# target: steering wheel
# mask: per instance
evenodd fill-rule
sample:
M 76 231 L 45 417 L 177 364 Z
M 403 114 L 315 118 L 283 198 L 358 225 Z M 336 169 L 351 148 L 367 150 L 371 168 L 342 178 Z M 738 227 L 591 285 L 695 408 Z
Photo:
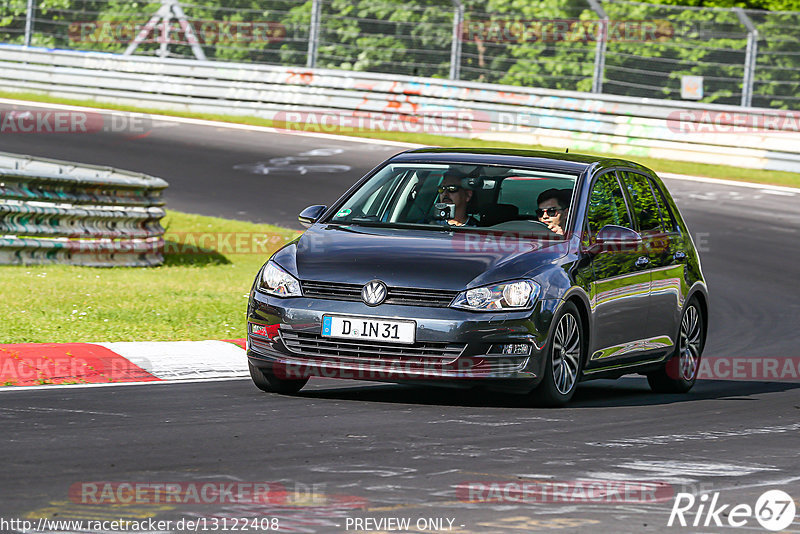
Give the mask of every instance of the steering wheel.
M 522 219 L 526 222 L 530 223 L 534 223 L 542 227 L 547 230 L 552 232 L 547 224 L 544 223 L 536 219 Z

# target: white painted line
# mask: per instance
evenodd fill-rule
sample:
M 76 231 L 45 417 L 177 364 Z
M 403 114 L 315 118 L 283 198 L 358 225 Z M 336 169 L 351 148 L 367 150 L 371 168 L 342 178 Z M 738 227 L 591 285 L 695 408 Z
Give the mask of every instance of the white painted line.
M 627 463 L 617 464 L 618 468 L 649 472 L 656 475 L 673 476 L 682 475 L 694 477 L 716 477 L 744 476 L 763 471 L 779 471 L 776 467 L 756 465 L 702 462 L 667 460 L 635 460 Z
M 130 417 L 130 414 L 93 411 L 85 410 L 78 410 L 62 408 L 36 407 L 16 408 L 0 407 L 0 412 L 23 412 L 21 413 L 39 412 L 73 413 L 95 415 L 103 415 L 117 417 Z
M 776 190 L 762 189 L 762 192 L 768 194 L 782 196 L 795 196 L 795 193 L 791 192 L 788 192 L 780 190 Z M 800 190 L 797 191 L 800 192 Z
M 658 176 L 669 179 L 692 181 L 717 185 L 741 187 L 759 189 L 765 192 L 785 193 L 788 196 L 800 194 L 800 188 L 753 183 L 741 181 L 728 180 L 704 177 L 700 177 L 671 173 L 666 173 L 658 172 Z
M 641 472 L 626 473 L 598 471 L 588 471 L 585 475 L 596 480 L 634 481 L 654 481 L 676 485 L 682 485 L 686 486 L 698 482 L 698 479 L 681 476 L 667 476 L 663 474 L 645 474 Z
M 614 439 L 602 442 L 586 442 L 587 445 L 607 448 L 622 447 L 633 447 L 662 446 L 689 441 L 707 441 L 720 439 L 746 437 L 769 434 L 794 433 L 800 430 L 800 422 L 786 425 L 740 429 L 721 431 L 712 430 L 681 434 L 671 434 Z
M 122 356 L 162 380 L 180 380 L 200 378 L 245 377 L 249 375 L 245 350 L 231 342 L 211 341 L 145 342 L 128 342 L 96 343 Z
M 732 486 L 722 487 L 716 487 L 711 490 L 706 491 L 705 493 L 710 493 L 711 491 L 720 492 L 735 490 L 740 490 L 752 488 L 757 488 L 766 486 L 783 487 L 800 480 L 800 477 L 797 476 L 789 478 L 776 480 L 766 480 L 748 484 L 737 484 Z

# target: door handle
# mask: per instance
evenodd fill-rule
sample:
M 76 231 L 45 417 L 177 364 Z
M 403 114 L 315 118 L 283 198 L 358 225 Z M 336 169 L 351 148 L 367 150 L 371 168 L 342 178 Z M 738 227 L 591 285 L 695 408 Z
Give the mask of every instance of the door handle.
M 643 256 L 641 257 L 640 257 L 636 260 L 635 265 L 637 267 L 642 267 L 648 265 L 650 262 L 649 258 Z
M 683 251 L 678 251 L 674 253 L 673 258 L 678 261 L 683 260 L 687 257 L 685 252 Z

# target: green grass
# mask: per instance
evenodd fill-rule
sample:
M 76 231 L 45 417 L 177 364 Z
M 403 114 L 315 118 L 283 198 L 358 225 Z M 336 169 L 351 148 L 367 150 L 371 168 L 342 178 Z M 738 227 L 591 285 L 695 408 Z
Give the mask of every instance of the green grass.
M 169 211 L 163 222 L 167 230 L 166 238 L 174 240 L 167 247 L 164 266 L 149 268 L 95 268 L 59 265 L 29 266 L 0 266 L 0 343 L 49 342 L 140 341 L 193 340 L 244 338 L 247 295 L 258 269 L 277 247 L 298 234 L 294 231 L 269 225 L 247 223 Z M 215 245 L 195 250 L 187 242 L 185 232 L 191 232 L 198 244 Z M 250 243 L 253 236 L 257 239 L 256 253 Z M 230 240 L 224 240 L 229 233 L 235 234 Z M 241 236 L 238 247 L 234 238 Z
M 796 173 L 750 169 L 728 166 L 666 160 L 634 156 L 630 156 L 625 159 L 630 159 L 646 166 L 658 172 L 669 172 L 681 174 L 795 187 L 800 187 L 800 174 Z M 253 117 L 196 113 L 153 108 L 118 105 L 84 100 L 59 98 L 37 93 L 0 92 L 0 97 L 24 100 L 95 107 L 97 108 L 185 117 L 270 127 L 276 126 L 283 127 L 284 123 L 277 124 L 270 120 Z M 342 135 L 380 139 L 436 146 L 496 147 L 547 150 L 561 150 L 539 145 L 525 145 L 512 143 L 459 138 L 436 135 L 399 132 L 370 131 L 351 129 L 336 132 Z M 580 151 L 588 154 L 608 156 L 606 152 Z M 296 129 L 303 129 L 298 124 Z

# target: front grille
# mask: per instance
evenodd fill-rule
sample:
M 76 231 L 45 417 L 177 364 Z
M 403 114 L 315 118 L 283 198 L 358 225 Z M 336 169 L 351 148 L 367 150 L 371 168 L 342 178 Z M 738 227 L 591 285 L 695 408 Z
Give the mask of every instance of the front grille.
M 272 347 L 270 343 L 255 336 L 250 335 L 248 340 L 251 350 L 262 353 L 269 351 Z
M 361 301 L 361 291 L 363 286 L 358 284 L 334 283 L 307 281 L 302 281 L 302 287 L 303 295 L 312 298 L 322 298 L 336 300 Z
M 457 291 L 415 288 L 388 287 L 387 297 L 384 303 L 389 304 L 434 307 L 447 307 L 458 293 Z M 303 294 L 308 297 L 350 301 L 361 301 L 362 284 L 336 283 L 313 281 L 302 281 Z
M 285 346 L 292 352 L 304 356 L 344 363 L 378 362 L 383 363 L 415 363 L 445 365 L 454 362 L 465 348 L 465 344 L 458 344 L 442 342 L 418 342 L 411 345 L 388 343 L 380 343 L 328 338 L 314 333 L 281 330 L 280 335 Z

